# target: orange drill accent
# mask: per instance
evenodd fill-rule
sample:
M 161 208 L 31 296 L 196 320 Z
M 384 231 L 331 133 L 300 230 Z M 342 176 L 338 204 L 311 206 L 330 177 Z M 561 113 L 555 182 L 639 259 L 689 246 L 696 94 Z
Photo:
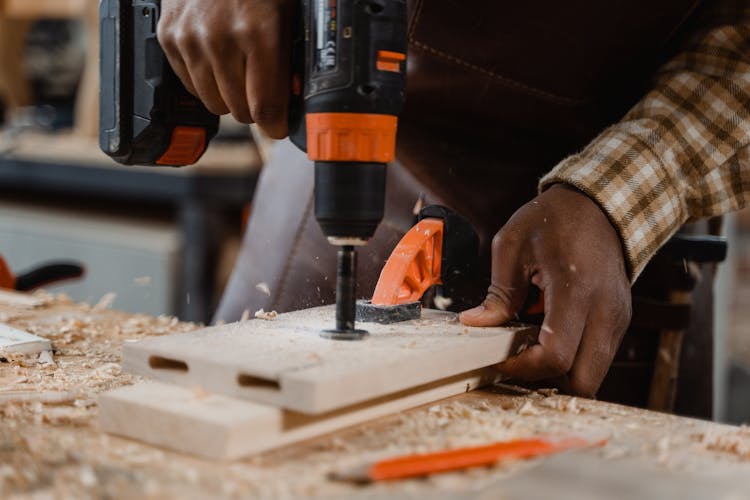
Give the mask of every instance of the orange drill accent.
M 376 67 L 378 71 L 387 71 L 399 73 L 401 72 L 401 62 L 406 61 L 406 55 L 403 53 L 381 50 L 377 52 Z
M 308 113 L 306 117 L 308 158 L 313 161 L 356 162 L 368 162 L 387 163 L 394 160 L 397 123 L 397 117 L 392 115 L 357 113 Z
M 444 233 L 444 220 L 428 218 L 420 221 L 405 234 L 389 257 L 381 273 L 372 298 L 372 303 L 376 305 L 393 305 L 419 301 L 424 293 L 432 286 L 442 283 L 441 278 L 442 249 Z
M 206 147 L 206 131 L 198 127 L 178 126 L 174 128 L 169 146 L 166 152 L 155 162 L 160 165 L 190 165 L 196 162 L 202 155 Z
M 0 255 L 0 289 L 9 289 L 14 290 L 16 286 L 16 279 L 14 275 L 7 264 L 5 260 Z

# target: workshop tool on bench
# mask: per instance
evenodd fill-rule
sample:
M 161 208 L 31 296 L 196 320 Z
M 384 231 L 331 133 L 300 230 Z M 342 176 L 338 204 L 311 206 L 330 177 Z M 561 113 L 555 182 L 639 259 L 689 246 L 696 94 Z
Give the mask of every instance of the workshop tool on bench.
M 50 284 L 68 280 L 80 278 L 84 273 L 84 268 L 80 264 L 73 262 L 52 262 L 43 264 L 16 275 L 12 271 L 1 255 L 0 257 L 0 288 L 22 291 L 30 291 Z
M 347 470 L 331 473 L 330 478 L 336 480 L 363 484 L 372 482 L 412 478 L 482 466 L 491 466 L 501 461 L 529 459 L 547 456 L 557 453 L 578 449 L 603 446 L 607 443 L 605 439 L 589 440 L 578 437 L 559 438 L 539 438 L 519 439 L 495 443 L 483 446 L 471 447 L 421 454 L 409 455 L 387 459 L 371 464 Z
M 424 294 L 433 287 L 440 286 L 439 295 L 452 301 L 461 296 L 462 290 L 478 280 L 479 237 L 469 221 L 449 208 L 437 205 L 430 205 L 422 209 L 417 216 L 417 222 L 402 238 L 393 250 L 381 272 L 371 300 L 357 302 L 357 320 L 363 322 L 392 323 L 420 318 L 421 300 Z M 527 300 L 522 312 L 525 319 L 535 319 L 544 312 L 543 295 L 537 287 L 531 286 Z
M 315 163 L 315 216 L 329 242 L 338 247 L 335 328 L 320 333 L 327 338 L 347 340 L 362 339 L 367 332 L 355 328 L 356 246 L 367 244 L 383 217 L 385 194 L 386 164 L 394 159 L 397 118 L 402 106 L 405 87 L 407 40 L 407 12 L 405 0 L 300 0 L 292 42 L 292 84 L 290 99 L 289 134 L 291 141 Z M 216 130 L 218 118 L 187 92 L 171 69 L 156 37 L 160 0 L 102 0 L 100 6 L 101 40 L 100 148 L 122 164 L 182 166 L 193 163 L 199 159 Z

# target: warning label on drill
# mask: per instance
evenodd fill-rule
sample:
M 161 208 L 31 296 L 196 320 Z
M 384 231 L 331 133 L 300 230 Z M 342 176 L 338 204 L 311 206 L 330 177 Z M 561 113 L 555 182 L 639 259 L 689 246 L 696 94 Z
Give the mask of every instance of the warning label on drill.
M 338 41 L 337 37 L 338 27 L 338 17 L 337 0 L 315 0 L 313 11 L 315 18 L 315 29 L 316 33 L 315 48 L 315 72 L 324 72 L 331 71 L 336 69 L 337 61 Z

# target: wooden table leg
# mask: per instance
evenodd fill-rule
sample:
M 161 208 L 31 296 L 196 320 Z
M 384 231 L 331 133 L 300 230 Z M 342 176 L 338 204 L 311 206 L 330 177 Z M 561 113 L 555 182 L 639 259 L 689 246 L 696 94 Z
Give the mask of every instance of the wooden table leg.
M 660 333 L 660 337 L 649 396 L 648 409 L 656 411 L 672 412 L 674 407 L 682 346 L 685 330 L 664 330 Z M 670 304 L 692 304 L 692 294 L 688 291 L 676 291 L 670 293 Z

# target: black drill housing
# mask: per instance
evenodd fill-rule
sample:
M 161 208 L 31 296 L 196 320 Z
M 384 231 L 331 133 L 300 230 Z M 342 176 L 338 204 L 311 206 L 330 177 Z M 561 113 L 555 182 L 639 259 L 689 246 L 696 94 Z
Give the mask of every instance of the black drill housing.
M 302 15 L 298 19 L 293 51 L 293 77 L 301 81 L 301 94 L 292 96 L 289 128 L 291 141 L 305 152 L 307 147 L 306 115 L 314 113 L 351 113 L 399 115 L 403 104 L 406 81 L 406 67 L 399 72 L 382 71 L 377 68 L 377 55 L 379 50 L 407 54 L 407 9 L 405 0 L 303 0 Z M 385 163 L 365 162 L 315 162 L 315 215 L 326 237 L 367 240 L 373 235 L 383 216 L 385 199 L 386 167 Z M 319 33 L 319 26 L 326 27 L 324 34 Z

